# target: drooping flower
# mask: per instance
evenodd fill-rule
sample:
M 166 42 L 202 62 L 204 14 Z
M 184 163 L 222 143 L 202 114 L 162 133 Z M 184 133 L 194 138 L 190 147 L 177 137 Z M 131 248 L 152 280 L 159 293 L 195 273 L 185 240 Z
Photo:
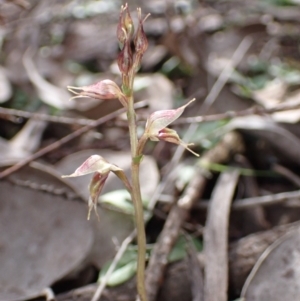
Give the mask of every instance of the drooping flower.
M 86 175 L 92 173 L 94 173 L 93 177 L 89 185 L 89 191 L 90 195 L 88 203 L 89 208 L 88 215 L 88 219 L 90 218 L 90 214 L 93 207 L 98 218 L 99 218 L 97 211 L 97 205 L 99 196 L 102 190 L 106 180 L 110 172 L 115 173 L 122 181 L 125 185 L 128 190 L 132 189 L 129 182 L 123 170 L 117 166 L 108 162 L 98 155 L 93 155 L 87 159 L 83 164 L 76 169 L 74 173 L 70 175 L 66 175 L 62 176 L 63 178 L 68 177 L 76 177 Z
M 163 140 L 172 143 L 176 144 L 181 145 L 194 154 L 194 155 L 199 156 L 188 147 L 193 144 L 187 144 L 180 139 L 176 131 L 171 129 L 167 128 L 167 126 L 180 117 L 184 110 L 189 104 L 195 100 L 195 98 L 185 105 L 177 109 L 171 110 L 163 110 L 155 112 L 151 114 L 147 121 L 144 135 L 149 139 L 153 141 Z
M 87 86 L 78 87 L 70 86 L 67 87 L 69 91 L 77 95 L 75 95 L 75 96 L 70 99 L 86 97 L 91 98 L 102 100 L 115 99 L 119 99 L 123 106 L 127 108 L 127 103 L 126 98 L 116 83 L 111 80 L 107 79 L 97 83 Z

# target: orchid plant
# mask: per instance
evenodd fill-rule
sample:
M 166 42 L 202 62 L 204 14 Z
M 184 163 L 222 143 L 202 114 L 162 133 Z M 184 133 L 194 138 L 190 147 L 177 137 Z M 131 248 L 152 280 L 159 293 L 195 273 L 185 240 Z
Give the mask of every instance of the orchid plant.
M 147 297 L 144 283 L 145 267 L 146 240 L 145 233 L 143 207 L 141 196 L 139 176 L 139 169 L 143 156 L 143 151 L 145 144 L 148 140 L 157 141 L 161 140 L 176 144 L 181 145 L 198 157 L 198 155 L 189 148 L 190 144 L 184 143 L 179 137 L 176 131 L 166 127 L 182 114 L 184 110 L 194 99 L 183 106 L 173 110 L 163 110 L 152 113 L 147 120 L 144 133 L 140 138 L 137 134 L 136 113 L 134 107 L 133 88 L 134 78 L 140 67 L 143 56 L 148 47 L 148 41 L 143 28 L 143 25 L 148 16 L 142 18 L 141 9 L 137 8 L 138 18 L 138 27 L 134 35 L 134 26 L 127 3 L 121 9 L 117 31 L 117 36 L 121 50 L 118 56 L 117 62 L 122 76 L 122 86 L 120 87 L 114 82 L 110 80 L 104 80 L 90 86 L 76 87 L 69 86 L 68 89 L 76 95 L 72 98 L 86 97 L 98 99 L 118 99 L 126 109 L 129 129 L 131 150 L 131 179 L 129 180 L 122 169 L 115 165 L 108 162 L 99 155 L 94 155 L 89 158 L 72 174 L 64 177 L 76 177 L 88 174 L 93 172 L 93 177 L 90 183 L 89 188 L 90 197 L 88 203 L 89 208 L 88 213 L 88 220 L 93 208 L 97 216 L 97 205 L 99 196 L 107 178 L 110 172 L 115 173 L 118 178 L 122 181 L 131 196 L 135 211 L 135 221 L 137 229 L 138 256 L 137 269 L 137 290 L 141 301 L 146 301 Z M 132 40 L 134 45 L 134 51 L 132 51 L 131 44 Z

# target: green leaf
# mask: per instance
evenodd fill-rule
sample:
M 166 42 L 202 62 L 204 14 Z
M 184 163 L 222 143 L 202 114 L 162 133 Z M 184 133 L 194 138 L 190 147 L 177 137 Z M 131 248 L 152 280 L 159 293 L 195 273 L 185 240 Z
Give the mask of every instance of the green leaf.
M 128 191 L 124 189 L 125 190 L 116 190 L 105 194 L 101 196 L 100 195 L 99 201 L 102 203 L 107 205 L 113 209 L 115 209 L 122 212 L 130 215 L 134 214 L 134 209 L 129 192 Z
M 116 269 L 111 275 L 107 283 L 108 286 L 117 286 L 127 281 L 132 278 L 135 274 L 137 269 L 137 262 L 136 260 L 132 260 L 123 266 Z M 104 278 L 105 276 L 106 275 L 101 273 L 99 278 L 98 281 L 101 282 Z
M 108 283 L 109 286 L 116 286 L 125 282 L 131 278 L 135 273 L 137 269 L 133 267 L 136 265 L 137 259 L 137 250 L 132 248 L 128 248 L 123 255 L 117 264 L 116 267 L 109 280 Z M 113 261 L 108 261 L 102 268 L 99 275 L 98 282 L 102 282 L 101 281 L 105 276 L 112 262 Z
M 131 200 L 131 197 L 128 191 L 124 189 L 119 189 L 121 190 L 117 190 L 101 195 L 99 199 L 100 202 L 113 210 L 117 210 L 126 214 L 134 215 L 134 207 Z M 150 200 L 146 198 L 142 198 L 143 205 L 146 209 Z
M 186 254 L 186 250 L 187 242 L 184 236 L 180 236 L 177 241 L 169 255 L 168 260 L 169 263 L 171 263 L 182 259 L 185 258 Z M 202 246 L 201 242 L 197 239 L 193 238 L 192 241 L 197 251 L 201 251 L 202 250 Z
M 269 69 L 269 72 L 272 76 L 281 78 L 282 79 L 288 84 L 293 85 L 298 85 L 300 82 L 300 71 L 297 69 L 287 64 L 279 64 L 275 65 L 271 65 Z

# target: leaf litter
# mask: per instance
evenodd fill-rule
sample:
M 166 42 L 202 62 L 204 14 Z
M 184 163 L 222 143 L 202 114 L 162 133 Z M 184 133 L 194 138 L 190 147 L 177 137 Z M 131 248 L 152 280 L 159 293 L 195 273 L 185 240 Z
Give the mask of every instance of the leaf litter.
M 298 198 L 279 203 L 275 200 L 281 192 L 298 192 L 299 164 L 299 72 L 298 29 L 300 16 L 299 5 L 288 1 L 269 1 L 263 4 L 234 1 L 170 1 L 164 5 L 141 2 L 143 11 L 153 14 L 145 28 L 154 55 L 145 55 L 140 78 L 136 80 L 137 100 L 146 100 L 149 107 L 143 108 L 138 121 L 141 129 L 150 113 L 159 110 L 170 110 L 182 106 L 196 96 L 196 102 L 185 110 L 185 117 L 197 116 L 204 97 L 210 92 L 225 66 L 234 66 L 233 54 L 243 39 L 250 36 L 254 42 L 237 67 L 228 71 L 226 83 L 209 107 L 209 114 L 237 111 L 237 116 L 221 121 L 209 131 L 200 125 L 192 141 L 196 141 L 195 150 L 208 159 L 207 166 L 222 163 L 223 169 L 197 172 L 200 159 L 188 157 L 189 172 L 179 166 L 175 172 L 165 172 L 176 146 L 163 143 L 148 143 L 141 173 L 142 191 L 146 200 L 151 200 L 159 184 L 165 184 L 165 188 L 156 205 L 147 228 L 148 243 L 159 245 L 158 235 L 169 238 L 172 226 L 167 227 L 169 218 L 181 205 L 185 217 L 173 239 L 174 245 L 181 229 L 197 236 L 203 243 L 203 233 L 212 226 L 206 221 L 207 209 L 214 200 L 214 192 L 225 172 L 246 169 L 235 155 L 228 156 L 221 153 L 229 145 L 231 150 L 240 143 L 237 154 L 245 157 L 256 172 L 250 176 L 257 181 L 257 196 L 243 186 L 251 173 L 241 173 L 232 196 L 227 201 L 238 207 L 252 197 L 260 210 L 252 210 L 249 206 L 227 215 L 227 209 L 221 212 L 215 209 L 207 214 L 221 214 L 226 229 L 216 229 L 216 250 L 225 250 L 224 246 L 229 245 L 229 254 L 222 252 L 226 262 L 219 266 L 222 274 L 229 270 L 229 280 L 223 277 L 222 290 L 224 299 L 271 300 L 296 299 L 298 295 L 297 273 L 298 231 L 292 232 L 288 230 L 300 217 Z M 84 286 L 95 281 L 133 228 L 132 216 L 121 212 L 125 207 L 131 212 L 130 202 L 119 189 L 124 189 L 112 174 L 103 189 L 105 202 L 113 206 L 122 205 L 116 212 L 99 203 L 100 222 L 93 218 L 88 224 L 86 218 L 89 176 L 69 182 L 58 178 L 59 174 L 69 174 L 89 156 L 97 153 L 128 172 L 130 165 L 124 117 L 122 115 L 97 128 L 103 135 L 87 135 L 46 155 L 41 159 L 51 167 L 34 163 L 0 181 L 1 247 L 0 300 L 24 300 L 38 295 L 47 287 L 74 277 L 83 281 L 79 288 L 67 286 L 57 294 L 57 300 L 73 300 L 80 289 L 79 300 L 87 300 L 90 293 Z M 40 110 L 56 117 L 97 118 L 118 109 L 118 102 L 111 101 L 108 106 L 100 101 L 85 106 L 81 103 L 69 103 L 70 96 L 64 86 L 72 85 L 83 76 L 99 80 L 106 78 L 117 79 L 114 68 L 118 45 L 113 38 L 118 17 L 119 1 L 78 1 L 29 1 L 0 2 L 1 89 L 0 96 L 1 106 L 20 109 L 38 114 Z M 0 113 L 1 165 L 15 163 L 72 131 L 77 130 L 78 125 L 64 125 L 41 121 L 15 119 Z M 191 281 L 174 277 L 180 275 L 189 275 L 189 266 L 180 261 L 166 265 L 165 278 L 154 281 L 160 300 L 192 300 Z M 123 270 L 117 269 L 118 274 L 111 279 L 115 284 L 134 275 L 135 263 L 133 258 Z M 198 248 L 199 270 L 207 273 L 211 263 L 216 263 L 220 255 L 212 253 L 209 264 Z M 238 117 L 238 111 L 255 106 L 276 112 Z M 256 214 L 260 214 L 267 223 L 264 232 L 248 232 L 259 218 Z M 84 282 L 79 275 L 88 266 L 95 268 L 94 274 Z M 242 142 L 221 140 L 228 134 L 235 132 L 242 136 Z M 270 177 L 278 163 L 290 172 Z M 133 299 L 133 293 L 126 281 L 121 295 Z M 195 204 L 186 210 L 186 200 L 197 193 Z M 184 128 L 182 123 L 173 127 L 183 138 Z M 276 111 L 279 105 L 291 105 L 290 110 Z M 282 237 L 277 236 L 278 227 L 289 234 Z M 217 277 L 201 285 L 200 290 L 217 280 Z M 268 205 L 261 201 L 263 196 L 268 196 Z M 30 57 L 26 49 L 33 49 L 34 56 Z M 253 219 L 243 218 L 248 214 L 254 214 Z M 133 7 L 138 4 L 132 0 L 128 6 Z M 230 259 L 233 253 L 236 257 L 234 264 Z M 114 289 L 109 289 L 106 294 L 114 294 Z M 149 265 L 157 259 L 149 257 Z

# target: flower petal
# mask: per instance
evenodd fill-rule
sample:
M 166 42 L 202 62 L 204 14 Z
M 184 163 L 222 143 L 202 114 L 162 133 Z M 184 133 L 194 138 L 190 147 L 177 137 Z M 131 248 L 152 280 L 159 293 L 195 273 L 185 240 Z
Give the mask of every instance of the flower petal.
M 199 154 L 196 153 L 188 147 L 194 144 L 187 144 L 181 140 L 176 131 L 168 128 L 165 128 L 161 130 L 158 135 L 154 137 L 150 137 L 151 140 L 161 140 L 179 145 L 183 146 L 185 148 L 193 154 L 198 157 L 199 157 Z
M 182 114 L 184 110 L 189 104 L 195 100 L 196 99 L 193 99 L 190 101 L 185 105 L 177 109 L 171 110 L 163 110 L 152 113 L 148 119 L 146 125 L 145 133 L 146 133 L 148 137 L 158 135 L 159 131 L 165 128 L 171 123 L 177 119 Z
M 149 13 L 144 19 L 142 19 L 141 14 L 141 8 L 137 8 L 139 24 L 138 27 L 134 41 L 135 49 L 136 52 L 141 54 L 142 55 L 145 53 L 148 47 L 148 41 L 145 33 L 143 28 L 143 24 L 145 21 L 150 15 Z
M 116 83 L 111 80 L 107 79 L 102 81 L 101 81 L 91 85 L 87 86 L 78 87 L 68 86 L 68 90 L 75 94 L 76 94 L 75 98 L 82 97 L 86 97 L 104 100 L 109 99 L 118 99 L 123 95 L 120 89 Z
M 105 174 L 111 171 L 115 172 L 116 171 L 121 171 L 122 169 L 113 164 L 108 163 L 105 159 L 98 155 L 93 155 L 87 159 L 80 167 L 78 167 L 74 173 L 70 175 L 66 175 L 62 176 L 63 178 L 68 177 L 76 177 L 86 175 L 95 172 L 97 172 L 101 174 Z
M 97 207 L 98 199 L 99 197 L 106 180 L 108 176 L 109 172 L 105 173 L 106 174 L 101 174 L 97 172 L 95 172 L 91 181 L 89 185 L 89 189 L 90 195 L 88 203 L 89 208 L 88 215 L 87 219 L 89 220 L 90 218 L 91 210 L 94 209 L 98 219 L 99 221 L 99 216 L 97 212 Z

